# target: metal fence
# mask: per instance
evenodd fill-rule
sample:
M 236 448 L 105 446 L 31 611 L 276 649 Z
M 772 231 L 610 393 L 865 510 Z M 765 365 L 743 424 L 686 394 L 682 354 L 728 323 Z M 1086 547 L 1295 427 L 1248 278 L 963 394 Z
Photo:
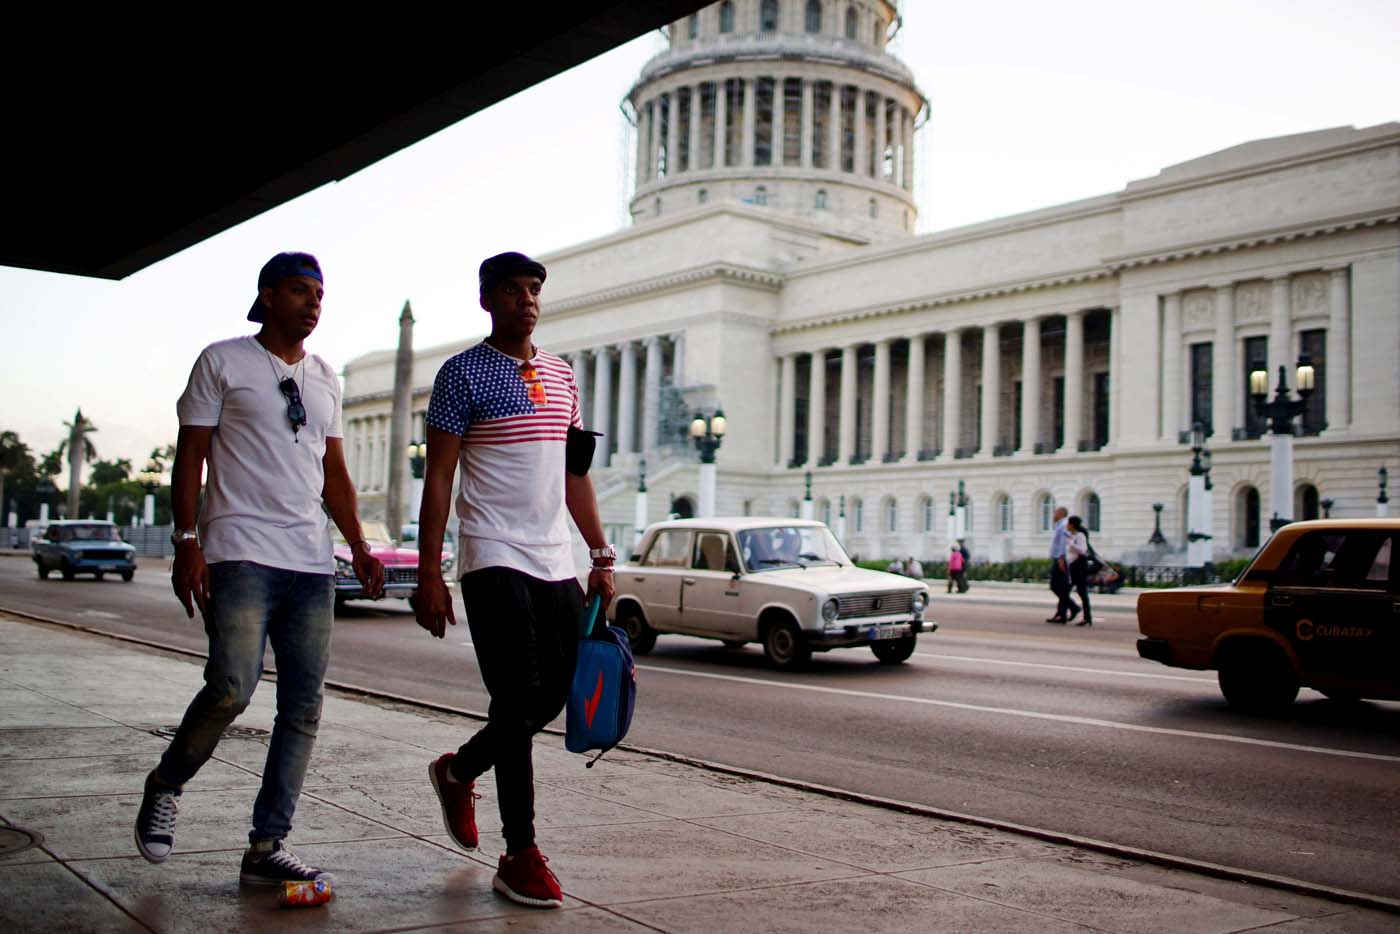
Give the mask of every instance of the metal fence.
M 174 547 L 169 540 L 174 527 L 170 525 L 131 527 L 120 529 L 122 537 L 136 549 L 138 555 L 149 556 L 174 556 Z
M 16 549 L 27 550 L 29 547 L 32 529 L 27 528 L 0 528 L 0 549 Z

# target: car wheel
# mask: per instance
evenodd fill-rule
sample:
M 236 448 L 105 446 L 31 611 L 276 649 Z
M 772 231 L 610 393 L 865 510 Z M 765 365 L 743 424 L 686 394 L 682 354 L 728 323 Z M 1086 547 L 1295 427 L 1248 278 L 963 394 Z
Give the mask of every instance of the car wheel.
M 61 572 L 62 578 L 66 581 L 72 581 L 75 577 L 75 572 L 65 560 L 61 568 Z
M 917 638 L 914 634 L 902 638 L 878 641 L 871 644 L 872 651 L 880 663 L 887 665 L 899 664 L 908 660 L 912 655 L 915 649 Z
M 1291 705 L 1298 694 L 1299 684 L 1286 657 L 1276 648 L 1269 646 L 1251 646 L 1234 649 L 1224 656 L 1219 663 L 1218 681 L 1223 695 L 1232 708 L 1246 713 L 1267 715 L 1281 713 Z
M 334 598 L 334 612 L 338 615 L 343 611 L 348 601 L 345 597 L 337 593 Z
M 104 572 L 95 572 L 95 581 L 102 581 L 104 578 Z
M 646 655 L 653 649 L 657 638 L 657 632 L 648 625 L 638 609 L 634 606 L 628 605 L 619 612 L 617 620 L 619 627 L 623 629 L 627 636 L 634 655 Z
M 724 648 L 732 650 L 742 648 L 747 644 L 747 640 L 722 640 L 722 644 Z
M 780 670 L 792 670 L 802 667 L 810 659 L 811 653 L 810 647 L 805 643 L 797 626 L 788 619 L 772 623 L 765 631 L 763 644 L 765 654 L 771 664 Z
M 121 577 L 124 582 L 131 582 L 134 577 L 134 570 L 130 570 L 121 572 Z
M 37 575 L 40 580 L 47 580 L 50 572 L 49 570 L 42 562 L 36 561 Z

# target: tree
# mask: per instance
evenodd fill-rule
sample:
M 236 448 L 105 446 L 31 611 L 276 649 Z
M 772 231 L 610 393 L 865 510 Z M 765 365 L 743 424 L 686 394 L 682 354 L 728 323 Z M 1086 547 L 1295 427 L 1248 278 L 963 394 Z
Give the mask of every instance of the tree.
M 79 407 L 72 421 L 63 423 L 69 428 L 69 437 L 57 448 L 60 455 L 66 450 L 70 469 L 68 496 L 69 518 L 79 518 L 82 471 L 85 460 L 95 460 L 97 451 L 86 435 L 98 430 L 94 424 L 83 416 Z
M 150 462 L 158 473 L 165 473 L 173 463 L 177 447 L 172 443 L 165 446 L 153 448 L 150 457 Z
M 6 477 L 21 471 L 28 467 L 32 473 L 33 459 L 28 446 L 21 441 L 14 431 L 0 432 L 0 512 L 6 511 L 6 502 L 4 494 Z
M 90 475 L 89 483 L 95 488 L 129 480 L 133 468 L 130 459 L 122 458 L 114 461 L 98 460 L 93 463 Z

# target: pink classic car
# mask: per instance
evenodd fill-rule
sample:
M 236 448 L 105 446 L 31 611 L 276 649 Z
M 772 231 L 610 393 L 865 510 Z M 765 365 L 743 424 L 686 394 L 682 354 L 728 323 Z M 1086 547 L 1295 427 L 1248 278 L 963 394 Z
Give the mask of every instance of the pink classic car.
M 362 522 L 362 530 L 373 555 L 381 561 L 385 570 L 384 597 L 407 599 L 417 590 L 419 552 L 414 548 L 397 546 L 391 539 L 386 526 L 380 522 Z M 366 599 L 363 589 L 353 570 L 351 550 L 337 530 L 333 537 L 335 567 L 336 608 L 340 608 L 349 600 Z M 452 553 L 444 549 L 440 557 L 445 578 L 451 583 L 453 558 Z

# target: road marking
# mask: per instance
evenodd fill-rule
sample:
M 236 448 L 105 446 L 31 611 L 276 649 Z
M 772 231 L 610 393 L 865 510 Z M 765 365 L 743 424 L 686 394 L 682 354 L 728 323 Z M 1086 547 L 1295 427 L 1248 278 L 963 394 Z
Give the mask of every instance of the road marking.
M 911 696 L 852 690 L 815 685 L 778 682 L 764 679 L 637 664 L 637 670 L 710 679 L 790 690 L 823 693 L 866 699 L 916 704 L 1127 731 L 1196 739 L 1200 739 L 1383 762 L 1400 763 L 1400 756 L 1388 755 L 1283 742 L 1237 735 L 1157 727 L 1092 718 L 972 704 Z
M 1207 677 L 1194 677 L 1146 672 L 1134 672 L 1027 662 L 931 653 L 927 652 L 918 652 L 915 656 L 937 660 L 951 660 L 1043 669 L 1081 673 L 1112 675 L 1128 677 L 1181 681 L 1210 685 L 1215 684 L 1215 679 Z

